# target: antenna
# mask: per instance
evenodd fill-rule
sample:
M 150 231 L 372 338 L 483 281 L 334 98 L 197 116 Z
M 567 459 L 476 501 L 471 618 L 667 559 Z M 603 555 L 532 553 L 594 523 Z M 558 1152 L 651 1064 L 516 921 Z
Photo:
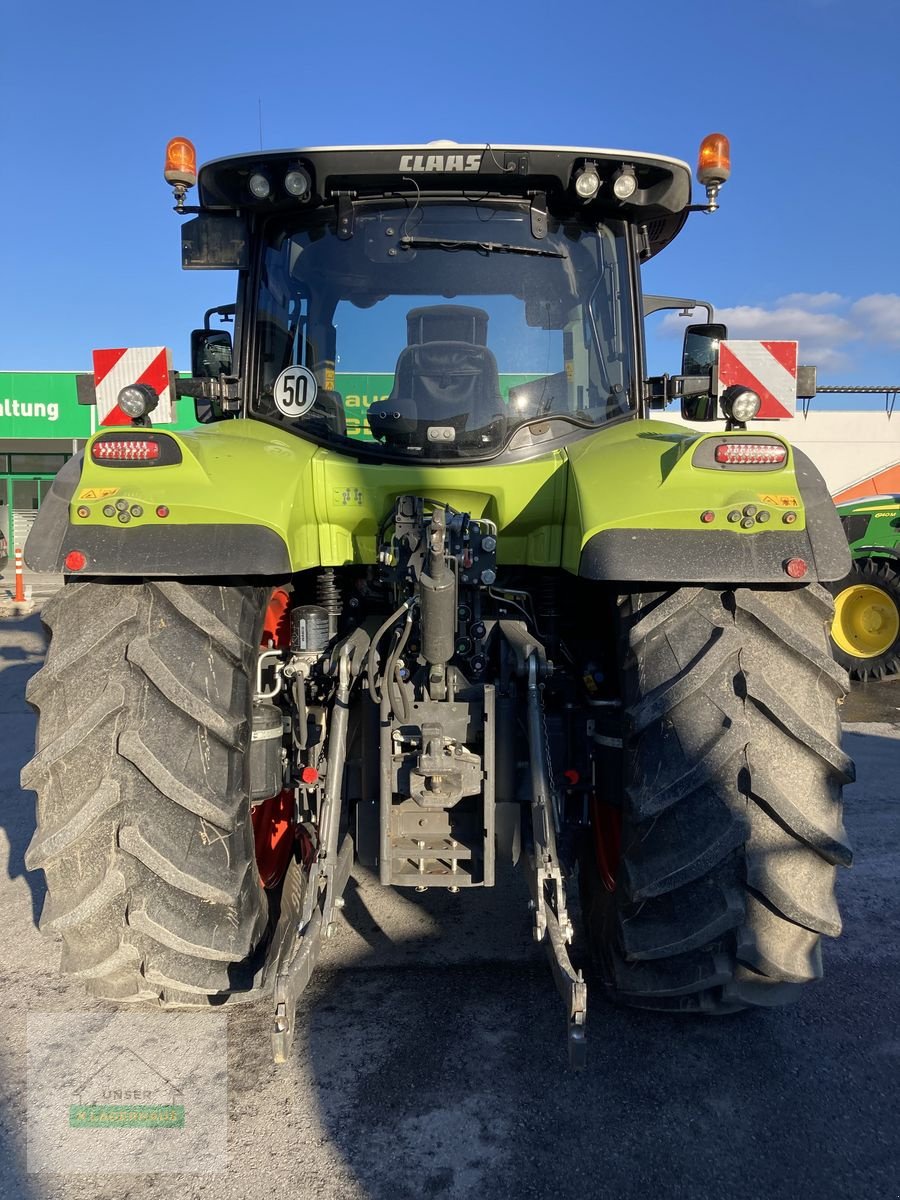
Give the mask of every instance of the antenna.
M 259 147 L 261 151 L 263 148 L 262 115 L 261 97 L 258 97 L 258 115 L 259 137 Z

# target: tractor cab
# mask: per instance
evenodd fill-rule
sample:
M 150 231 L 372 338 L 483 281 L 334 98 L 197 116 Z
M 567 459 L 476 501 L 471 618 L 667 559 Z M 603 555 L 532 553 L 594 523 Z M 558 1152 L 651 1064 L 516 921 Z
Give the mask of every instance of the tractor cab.
M 238 335 L 229 385 L 221 374 L 223 330 L 195 332 L 193 382 L 210 420 L 240 414 L 273 424 L 311 441 L 363 458 L 451 462 L 530 454 L 581 438 L 605 425 L 645 414 L 650 402 L 644 378 L 639 267 L 677 234 L 690 210 L 690 169 L 681 161 L 617 151 L 526 147 L 467 147 L 438 142 L 431 146 L 319 149 L 240 156 L 211 162 L 199 171 L 199 198 L 194 217 L 182 231 L 185 268 L 234 268 L 240 271 Z M 717 176 L 728 178 L 723 159 Z

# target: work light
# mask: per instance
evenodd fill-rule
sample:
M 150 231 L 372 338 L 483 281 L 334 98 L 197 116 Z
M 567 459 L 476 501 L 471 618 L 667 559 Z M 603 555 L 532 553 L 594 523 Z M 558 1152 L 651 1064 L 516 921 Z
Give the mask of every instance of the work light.
M 141 418 L 156 408 L 159 402 L 159 397 L 156 391 L 151 385 L 143 384 L 133 384 L 121 389 L 118 395 L 117 402 L 118 406 L 126 415 L 134 420 Z
M 311 189 L 311 180 L 307 171 L 300 167 L 295 167 L 288 171 L 284 179 L 285 190 L 293 197 L 300 199 L 307 197 Z
M 761 406 L 761 398 L 756 392 L 749 388 L 738 385 L 733 385 L 725 390 L 721 399 L 722 409 L 727 419 L 742 424 L 755 418 Z
M 637 188 L 637 181 L 635 173 L 631 166 L 624 166 L 621 170 L 617 172 L 613 180 L 613 192 L 617 199 L 624 201 L 628 199 L 633 195 Z
M 593 198 L 598 192 L 600 185 L 600 178 L 596 167 L 592 164 L 588 164 L 576 174 L 574 184 L 577 195 L 582 199 L 587 200 Z

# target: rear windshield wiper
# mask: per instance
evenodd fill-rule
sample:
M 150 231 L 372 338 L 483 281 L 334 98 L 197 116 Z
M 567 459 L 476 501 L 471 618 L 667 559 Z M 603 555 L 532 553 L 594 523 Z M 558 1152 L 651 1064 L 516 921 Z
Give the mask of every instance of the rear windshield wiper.
M 400 245 L 405 248 L 435 248 L 451 251 L 470 249 L 486 254 L 497 252 L 566 259 L 568 255 L 562 252 L 539 248 L 487 241 L 446 239 L 434 237 L 407 236 L 400 237 Z

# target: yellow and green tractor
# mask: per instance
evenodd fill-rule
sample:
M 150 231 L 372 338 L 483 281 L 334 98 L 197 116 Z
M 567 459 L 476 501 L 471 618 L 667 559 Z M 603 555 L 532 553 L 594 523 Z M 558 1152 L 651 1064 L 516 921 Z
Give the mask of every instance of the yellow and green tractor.
M 571 1059 L 583 1060 L 588 980 L 615 1002 L 671 1012 L 717 1014 L 786 1002 L 822 973 L 821 939 L 841 932 L 833 877 L 852 857 L 841 819 L 841 788 L 854 774 L 840 743 L 839 707 L 848 679 L 831 655 L 832 585 L 850 569 L 848 544 L 821 475 L 783 436 L 752 430 L 760 398 L 738 386 L 717 400 L 710 373 L 723 327 L 691 326 L 680 374 L 647 374 L 641 268 L 679 233 L 693 211 L 713 211 L 730 168 L 726 138 L 712 134 L 701 147 L 696 205 L 689 165 L 672 157 L 613 149 L 451 144 L 300 149 L 216 159 L 199 169 L 186 139 L 170 142 L 165 174 L 175 190 L 184 268 L 233 271 L 237 286 L 218 310 L 234 331 L 208 321 L 192 335 L 192 374 L 173 385 L 195 403 L 201 427 L 181 434 L 151 423 L 158 396 L 148 384 L 125 385 L 117 400 L 126 424 L 102 428 L 58 476 L 25 548 L 30 568 L 64 572 L 66 583 L 42 613 L 53 640 L 27 695 L 39 714 L 37 747 L 22 782 L 37 792 L 38 826 L 27 860 L 48 878 L 42 928 L 62 938 L 62 967 L 98 998 L 180 1007 L 256 999 L 270 1006 L 274 1058 L 288 1055 L 298 999 L 341 908 L 350 871 L 371 870 L 385 886 L 466 894 L 518 863 L 530 884 L 530 920 L 563 999 Z M 657 418 L 670 402 L 705 431 Z

